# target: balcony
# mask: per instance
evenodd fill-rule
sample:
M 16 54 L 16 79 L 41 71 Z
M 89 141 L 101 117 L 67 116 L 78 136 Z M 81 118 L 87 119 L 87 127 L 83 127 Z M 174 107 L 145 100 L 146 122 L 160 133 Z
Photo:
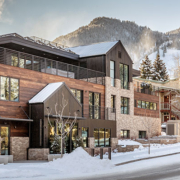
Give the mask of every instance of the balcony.
M 90 119 L 94 119 L 109 120 L 116 120 L 116 109 L 114 108 L 103 107 L 99 106 L 89 105 L 82 105 L 83 107 L 83 117 Z
M 92 83 L 104 85 L 104 81 L 105 73 L 100 72 L 77 66 L 50 59 L 37 56 L 12 50 L 5 48 L 1 48 L 0 46 L 0 64 L 4 64 L 8 65 L 22 68 L 36 71 L 59 76 L 70 78 L 77 79 Z
M 160 111 L 161 110 L 170 110 L 170 105 L 171 107 L 170 103 L 163 103 L 165 102 L 161 103 Z

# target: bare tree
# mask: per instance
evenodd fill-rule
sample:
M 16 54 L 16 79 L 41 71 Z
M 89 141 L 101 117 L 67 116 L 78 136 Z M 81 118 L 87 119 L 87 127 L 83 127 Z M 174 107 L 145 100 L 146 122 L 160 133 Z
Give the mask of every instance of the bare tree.
M 63 156 L 63 141 L 72 129 L 76 122 L 77 117 L 77 113 L 75 111 L 74 115 L 74 119 L 72 120 L 68 119 L 71 117 L 69 115 L 66 120 L 65 118 L 64 120 L 63 116 L 65 114 L 63 114 L 65 109 L 68 104 L 68 101 L 64 99 L 64 94 L 62 94 L 62 104 L 59 105 L 60 108 L 58 110 L 58 105 L 56 102 L 55 107 L 55 121 L 57 128 L 60 133 L 61 134 L 57 134 L 55 131 L 55 136 L 59 137 L 61 140 L 61 159 Z M 52 108 L 47 107 L 48 121 L 52 129 L 52 127 L 53 127 L 51 123 L 50 118 L 52 110 Z M 68 129 L 65 132 L 66 125 L 68 124 L 70 125 Z

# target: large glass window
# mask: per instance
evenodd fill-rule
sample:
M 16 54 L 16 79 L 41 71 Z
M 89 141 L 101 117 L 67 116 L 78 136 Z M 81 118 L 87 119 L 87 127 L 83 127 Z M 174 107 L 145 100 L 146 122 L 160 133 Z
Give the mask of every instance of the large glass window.
M 146 131 L 139 131 L 139 138 L 146 138 Z
M 72 89 L 71 90 L 71 91 L 81 104 L 83 104 L 83 91 L 82 90 Z
M 129 134 L 131 134 L 129 132 L 131 131 L 127 130 L 121 130 L 121 138 L 129 138 Z
M 11 55 L 11 66 L 19 67 L 18 66 L 18 56 L 16 54 L 12 54 L 14 55 Z
M 14 101 L 19 101 L 19 80 L 17 79 L 6 77 L 2 77 L 1 75 L 0 84 L 0 96 L 1 100 Z
M 110 72 L 111 82 L 111 86 L 115 86 L 115 80 L 114 82 L 115 74 L 115 62 L 114 61 L 110 61 Z
M 129 114 L 129 98 L 121 97 L 121 114 Z
M 95 143 L 95 147 L 101 147 L 110 146 L 110 141 L 111 135 L 110 131 L 111 133 L 110 129 L 101 128 L 99 129 L 95 128 L 97 129 L 94 129 L 94 135 Z
M 120 63 L 119 67 L 120 73 L 121 87 L 123 89 L 128 89 L 129 87 L 128 88 L 129 76 L 129 67 L 130 66 L 126 65 Z
M 146 109 L 144 108 L 152 110 L 157 110 L 157 103 L 148 102 L 144 101 L 139 101 L 138 99 L 137 104 L 138 109 L 139 108 L 143 108 Z
M 89 95 L 89 114 L 91 119 L 100 119 L 100 95 L 101 94 L 97 93 L 90 92 Z
M 88 147 L 88 128 L 82 127 L 82 138 L 84 147 Z

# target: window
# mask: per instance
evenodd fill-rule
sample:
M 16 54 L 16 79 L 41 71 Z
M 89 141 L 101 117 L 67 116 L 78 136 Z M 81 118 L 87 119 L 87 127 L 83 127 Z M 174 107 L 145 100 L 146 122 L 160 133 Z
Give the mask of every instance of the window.
M 113 95 L 111 95 L 111 112 L 115 112 L 115 96 Z
M 137 107 L 140 108 L 148 109 L 153 110 L 157 110 L 157 103 L 148 102 L 144 101 L 139 101 L 138 99 L 137 103 Z
M 13 66 L 18 67 L 18 55 L 14 54 L 12 54 L 11 57 L 11 66 Z
M 82 90 L 72 89 L 71 90 L 71 91 L 81 104 L 83 104 L 83 91 Z
M 146 138 L 146 131 L 139 131 L 139 138 Z
M 115 62 L 114 61 L 110 61 L 110 72 L 111 82 L 111 86 L 115 86 L 114 77 L 115 79 Z
M 121 130 L 121 138 L 129 138 L 130 132 L 129 130 Z
M 88 147 L 88 128 L 82 127 L 82 138 L 84 147 Z
M 122 52 L 118 51 L 118 58 L 121 58 L 121 53 Z
M 129 98 L 121 97 L 121 114 L 129 114 Z
M 111 134 L 110 129 L 101 128 L 99 129 L 95 128 L 94 131 L 95 147 L 103 147 L 107 146 L 106 147 L 110 146 L 110 142 Z
M 150 102 L 150 110 L 153 110 L 153 103 Z
M 130 66 L 126 65 L 120 63 L 119 67 L 120 73 L 121 87 L 123 89 L 128 89 L 129 87 L 128 88 L 129 76 L 129 67 Z
M 145 101 L 142 101 L 142 108 L 144 108 L 145 110 L 146 106 Z
M 153 103 L 153 109 L 156 110 L 157 110 L 157 108 L 156 103 Z
M 19 101 L 19 80 L 17 79 L 6 77 L 2 77 L 1 75 L 0 84 L 0 94 L 1 92 L 0 96 L 1 100 L 13 101 L 17 101 L 15 102 Z
M 146 102 L 146 109 L 149 109 L 150 107 L 150 103 L 148 102 Z
M 100 119 L 100 95 L 101 94 L 97 93 L 90 92 L 89 95 L 89 115 L 91 119 Z
M 141 108 L 142 106 L 142 102 L 138 100 L 138 108 Z

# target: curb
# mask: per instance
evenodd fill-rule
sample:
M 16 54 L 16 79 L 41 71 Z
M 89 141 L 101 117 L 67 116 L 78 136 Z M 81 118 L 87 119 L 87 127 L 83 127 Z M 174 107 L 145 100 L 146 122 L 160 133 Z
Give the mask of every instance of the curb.
M 115 166 L 119 166 L 131 163 L 145 160 L 158 158 L 163 157 L 169 156 L 173 155 L 180 154 L 180 152 L 176 152 L 178 153 L 175 153 L 163 155 L 153 157 L 143 158 L 135 160 L 133 160 L 121 163 L 115 164 Z

